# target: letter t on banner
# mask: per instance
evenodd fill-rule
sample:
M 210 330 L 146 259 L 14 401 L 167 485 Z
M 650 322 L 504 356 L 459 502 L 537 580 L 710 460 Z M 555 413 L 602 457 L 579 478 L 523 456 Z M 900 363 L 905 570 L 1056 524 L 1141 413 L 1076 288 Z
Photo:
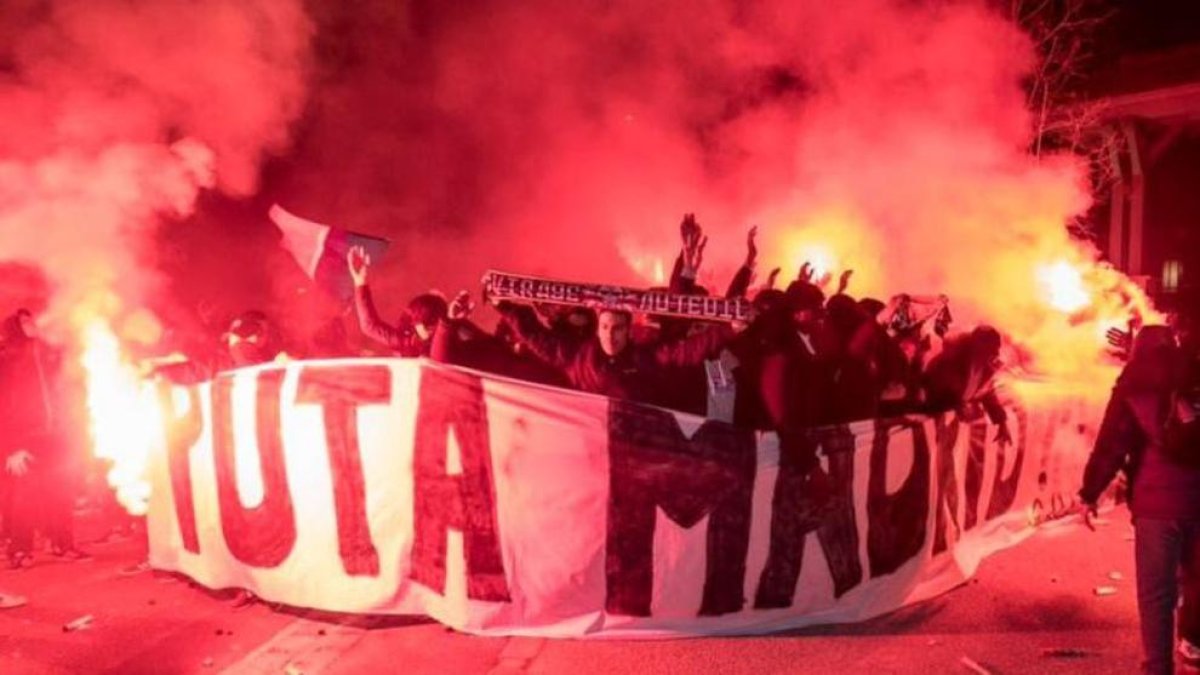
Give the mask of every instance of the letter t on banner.
M 358 434 L 358 407 L 368 404 L 385 404 L 391 401 L 391 373 L 386 365 L 351 365 L 347 366 L 307 366 L 301 371 L 296 398 L 298 403 L 318 404 L 322 407 L 329 464 L 333 486 L 340 556 L 345 570 L 349 575 L 374 575 L 379 573 L 379 558 L 371 538 L 367 520 L 364 478 Z

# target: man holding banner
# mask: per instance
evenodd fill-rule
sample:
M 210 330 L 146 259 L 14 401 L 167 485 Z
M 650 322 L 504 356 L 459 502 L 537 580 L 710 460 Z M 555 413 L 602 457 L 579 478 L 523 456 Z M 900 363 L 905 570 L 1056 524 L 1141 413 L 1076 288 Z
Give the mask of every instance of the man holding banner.
M 656 404 L 662 402 L 664 385 L 662 374 L 664 369 L 674 366 L 698 365 L 715 356 L 732 338 L 734 333 L 729 324 L 722 324 L 676 341 L 644 344 L 634 344 L 630 338 L 631 312 L 618 309 L 604 309 L 599 312 L 595 338 L 582 343 L 566 339 L 541 325 L 531 307 L 501 301 L 496 305 L 518 342 L 528 348 L 536 357 L 560 370 L 575 388 L 613 398 Z

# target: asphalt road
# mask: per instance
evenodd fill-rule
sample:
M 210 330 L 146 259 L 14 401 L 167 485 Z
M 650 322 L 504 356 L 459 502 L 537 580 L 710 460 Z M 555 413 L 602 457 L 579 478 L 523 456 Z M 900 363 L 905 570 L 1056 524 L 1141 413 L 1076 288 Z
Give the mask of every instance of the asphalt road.
M 382 673 L 839 673 L 1134 673 L 1139 663 L 1130 530 L 1127 511 L 1121 507 L 1094 533 L 1074 524 L 1052 524 L 1027 541 L 984 561 L 975 580 L 947 594 L 864 623 L 813 628 L 770 636 L 652 641 L 585 641 L 477 637 L 458 634 L 424 618 L 340 616 L 252 604 L 238 608 L 231 593 L 211 593 L 176 575 L 151 572 L 122 576 L 118 570 L 138 561 L 141 545 L 133 538 L 90 544 L 93 560 L 69 563 L 41 554 L 32 569 L 0 572 L 0 590 L 28 595 L 29 605 L 0 611 L 0 674 L 81 673 L 263 673 L 295 675 Z M 63 625 L 88 614 L 94 617 L 85 629 L 64 632 Z M 1093 590 L 1100 586 L 1115 586 L 1116 593 L 1099 597 Z

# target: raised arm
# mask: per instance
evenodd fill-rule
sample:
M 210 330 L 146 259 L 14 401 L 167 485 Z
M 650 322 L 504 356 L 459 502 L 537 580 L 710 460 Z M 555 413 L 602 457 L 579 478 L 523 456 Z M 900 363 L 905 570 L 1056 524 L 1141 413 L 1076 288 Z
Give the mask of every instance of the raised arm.
M 653 349 L 653 356 L 656 363 L 663 366 L 680 366 L 697 365 L 714 356 L 734 337 L 734 331 L 730 325 L 722 323 L 713 325 L 682 339 L 656 345 Z
M 493 338 L 468 319 L 475 306 L 466 290 L 460 292 L 448 306 L 447 316 L 440 318 L 434 330 L 431 340 L 430 358 L 435 361 L 460 365 L 468 365 L 461 363 L 470 350 L 463 350 L 459 347 L 464 343 L 473 342 Z
M 360 245 L 351 248 L 347 255 L 347 264 L 355 287 L 355 308 L 361 332 L 369 338 L 385 345 L 394 350 L 402 349 L 406 340 L 406 333 L 384 322 L 379 315 L 367 282 L 370 265 L 370 257 Z
M 681 251 L 675 262 L 669 284 L 670 292 L 690 294 L 695 290 L 698 271 L 702 261 L 704 249 L 707 243 L 707 238 L 703 236 L 702 229 L 695 219 L 694 214 L 686 214 L 680 226 L 681 242 Z
M 734 298 L 743 297 L 747 294 L 754 275 L 758 252 L 755 241 L 758 226 L 751 226 L 747 236 L 747 254 L 744 262 L 731 281 L 726 293 L 726 298 Z
M 523 346 L 538 359 L 551 366 L 560 369 L 567 369 L 579 345 L 574 341 L 557 335 L 538 320 L 533 309 L 527 306 L 506 302 L 501 302 L 495 307 L 501 314 L 505 323 L 519 344 Z

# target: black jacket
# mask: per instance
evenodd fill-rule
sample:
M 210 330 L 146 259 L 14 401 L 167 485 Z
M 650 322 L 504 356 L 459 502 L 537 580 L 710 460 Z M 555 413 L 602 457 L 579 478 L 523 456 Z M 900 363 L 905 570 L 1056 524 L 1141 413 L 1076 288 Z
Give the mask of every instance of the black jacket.
M 1169 455 L 1164 448 L 1164 430 L 1173 400 L 1172 394 L 1187 383 L 1181 381 L 1182 369 L 1165 327 L 1146 327 L 1138 336 L 1133 354 L 1113 389 L 1095 445 L 1086 465 L 1080 497 L 1086 502 L 1094 503 L 1120 470 L 1126 471 L 1130 485 L 1130 508 L 1134 516 L 1147 518 L 1200 520 L 1200 469 L 1188 465 Z
M 431 348 L 431 341 L 421 340 L 410 326 L 392 326 L 382 320 L 373 301 L 373 297 L 368 286 L 364 285 L 355 288 L 355 305 L 361 332 L 367 337 L 388 347 L 398 356 L 405 357 L 429 356 Z
M 561 370 L 573 387 L 587 392 L 600 394 L 610 397 L 658 405 L 667 400 L 670 368 L 699 364 L 719 351 L 732 337 L 732 329 L 722 324 L 680 340 L 642 344 L 631 343 L 619 354 L 611 356 L 604 353 L 597 339 L 593 338 L 581 344 L 564 338 L 542 325 L 529 307 L 513 305 L 503 309 L 504 316 L 519 341 L 529 348 L 530 352 L 546 363 Z
M 65 412 L 60 405 L 58 379 L 61 363 L 60 353 L 39 339 L 25 337 L 23 333 L 15 333 L 6 330 L 5 339 L 0 347 L 0 451 L 0 455 L 19 449 L 26 449 L 35 454 L 44 454 L 59 444 L 51 442 L 64 420 L 59 419 Z

